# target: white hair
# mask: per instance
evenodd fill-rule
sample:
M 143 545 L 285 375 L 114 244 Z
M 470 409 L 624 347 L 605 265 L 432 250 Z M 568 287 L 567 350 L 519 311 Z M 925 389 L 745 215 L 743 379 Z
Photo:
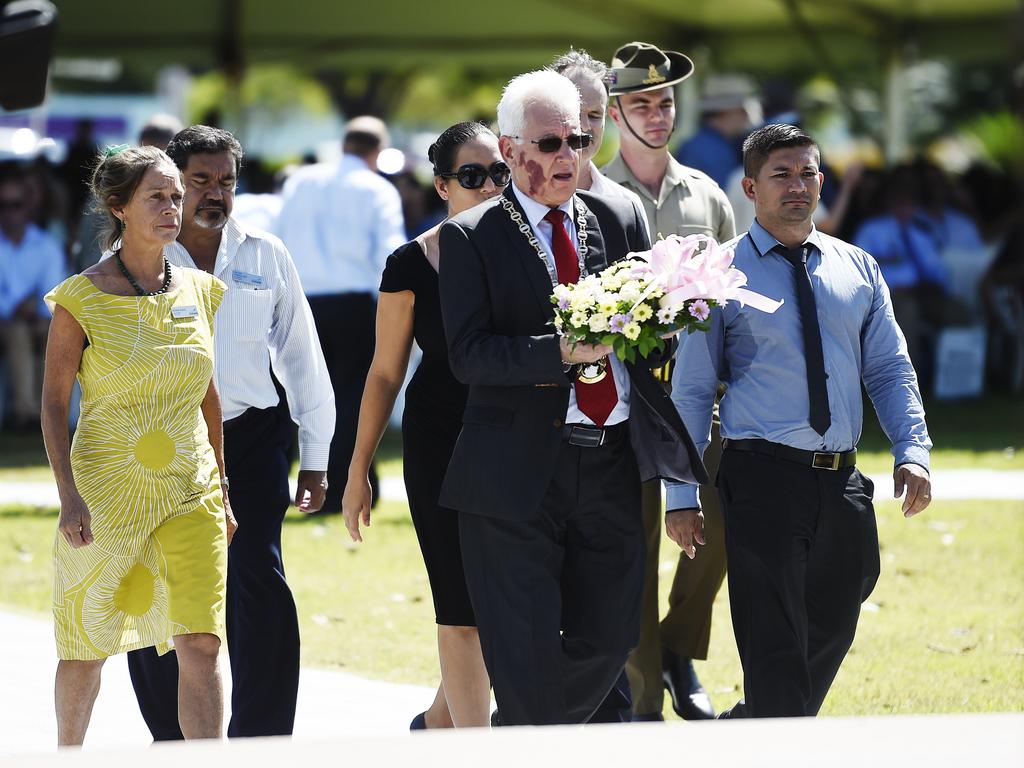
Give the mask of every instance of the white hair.
M 513 137 L 522 136 L 525 129 L 527 108 L 537 104 L 551 105 L 563 109 L 569 114 L 579 116 L 581 99 L 579 91 L 574 83 L 562 74 L 549 70 L 538 70 L 516 76 L 506 86 L 497 107 L 498 128 L 501 135 Z

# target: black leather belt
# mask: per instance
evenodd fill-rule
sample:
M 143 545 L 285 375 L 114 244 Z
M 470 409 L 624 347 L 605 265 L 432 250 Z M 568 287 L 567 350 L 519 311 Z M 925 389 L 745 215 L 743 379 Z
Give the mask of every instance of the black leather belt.
M 599 447 L 624 434 L 628 428 L 628 422 L 623 422 L 619 424 L 603 427 L 598 427 L 593 425 L 573 424 L 567 424 L 563 426 L 562 433 L 563 440 L 574 446 L 592 448 Z
M 824 452 L 799 449 L 760 439 L 723 439 L 723 449 L 758 453 L 765 455 L 818 469 L 835 471 L 844 468 L 855 466 L 857 453 L 856 449 L 843 452 Z

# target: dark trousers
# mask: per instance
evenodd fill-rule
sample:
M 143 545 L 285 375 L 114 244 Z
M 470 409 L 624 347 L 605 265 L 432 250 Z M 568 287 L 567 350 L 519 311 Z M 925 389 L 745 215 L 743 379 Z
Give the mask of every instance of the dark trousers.
M 600 448 L 584 448 L 561 444 L 554 476 L 536 519 L 513 521 L 460 513 L 460 536 L 467 581 L 477 621 L 485 663 L 490 675 L 502 725 L 538 725 L 587 722 L 622 671 L 627 655 L 637 641 L 644 541 L 639 509 L 639 476 L 625 424 L 613 439 Z
M 232 678 L 231 718 L 227 729 L 230 737 L 283 735 L 292 733 L 299 678 L 299 634 L 296 607 L 285 577 L 281 548 L 281 526 L 290 500 L 287 479 L 291 426 L 285 408 L 251 409 L 225 424 L 225 466 L 231 485 L 229 496 L 239 527 L 228 550 L 227 639 Z M 159 658 L 153 648 L 128 653 L 129 669 L 142 714 L 155 740 L 181 739 L 177 709 L 177 661 L 173 652 Z
M 643 517 L 647 538 L 647 553 L 640 639 L 637 647 L 630 655 L 626 668 L 632 692 L 634 712 L 644 715 L 661 713 L 663 708 L 662 649 L 667 649 L 681 657 L 692 659 L 707 659 L 709 647 L 714 602 L 726 574 L 726 557 L 723 525 L 717 492 L 711 482 L 701 486 L 700 495 L 704 516 L 705 546 L 698 546 L 696 558 L 691 560 L 680 551 L 668 601 L 668 611 L 659 626 L 659 551 L 664 523 L 660 479 L 643 483 L 642 496 Z M 715 477 L 722 452 L 717 418 L 712 427 L 712 439 L 703 457 L 710 477 Z
M 879 551 L 870 480 L 854 468 L 829 471 L 726 447 L 717 478 L 726 530 L 729 593 L 734 630 L 744 674 L 745 711 L 748 716 L 760 717 L 816 715 L 854 638 L 862 601 L 870 594 L 879 575 Z
M 309 297 L 309 302 L 334 392 L 336 415 L 335 429 L 331 444 L 327 475 L 328 485 L 323 511 L 329 513 L 340 513 L 342 497 L 355 444 L 360 406 L 366 377 L 374 354 L 375 344 L 376 298 L 370 293 L 344 293 Z M 374 504 L 380 496 L 375 464 L 371 464 L 369 475 Z

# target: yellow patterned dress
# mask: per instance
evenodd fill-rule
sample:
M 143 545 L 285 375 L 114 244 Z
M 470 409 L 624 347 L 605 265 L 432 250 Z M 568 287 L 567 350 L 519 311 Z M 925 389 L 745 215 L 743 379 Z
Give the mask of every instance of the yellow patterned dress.
M 87 276 L 75 275 L 62 282 L 45 297 L 50 306 L 60 305 L 73 315 L 88 337 L 78 374 L 82 390 L 81 415 L 71 448 L 71 465 L 77 488 L 90 511 L 93 543 L 75 550 L 58 531 L 55 543 L 54 618 L 58 655 L 60 659 L 92 660 L 152 645 L 162 654 L 171 648 L 175 634 L 212 633 L 223 639 L 227 552 L 224 513 L 218 471 L 201 408 L 213 371 L 213 321 L 227 286 L 202 271 L 181 269 L 179 288 L 158 296 L 118 296 L 99 291 Z

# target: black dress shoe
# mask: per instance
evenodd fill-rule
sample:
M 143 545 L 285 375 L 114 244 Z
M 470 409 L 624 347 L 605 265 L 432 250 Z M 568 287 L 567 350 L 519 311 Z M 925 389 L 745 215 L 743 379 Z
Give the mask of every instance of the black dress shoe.
M 700 720 L 715 719 L 715 714 L 709 696 L 701 684 L 693 667 L 692 660 L 678 655 L 664 648 L 662 658 L 662 675 L 665 686 L 669 692 L 673 709 L 679 717 L 685 720 Z
M 635 713 L 632 715 L 631 722 L 664 722 L 664 716 L 659 711 L 654 713 Z
M 490 715 L 490 724 L 492 728 L 500 727 L 501 725 L 499 714 L 499 712 L 496 708 Z
M 747 717 L 745 709 L 745 703 L 743 699 L 741 699 L 730 708 L 718 714 L 716 719 L 743 719 Z
M 421 712 L 412 719 L 409 728 L 410 731 L 427 729 L 425 718 L 426 712 Z

